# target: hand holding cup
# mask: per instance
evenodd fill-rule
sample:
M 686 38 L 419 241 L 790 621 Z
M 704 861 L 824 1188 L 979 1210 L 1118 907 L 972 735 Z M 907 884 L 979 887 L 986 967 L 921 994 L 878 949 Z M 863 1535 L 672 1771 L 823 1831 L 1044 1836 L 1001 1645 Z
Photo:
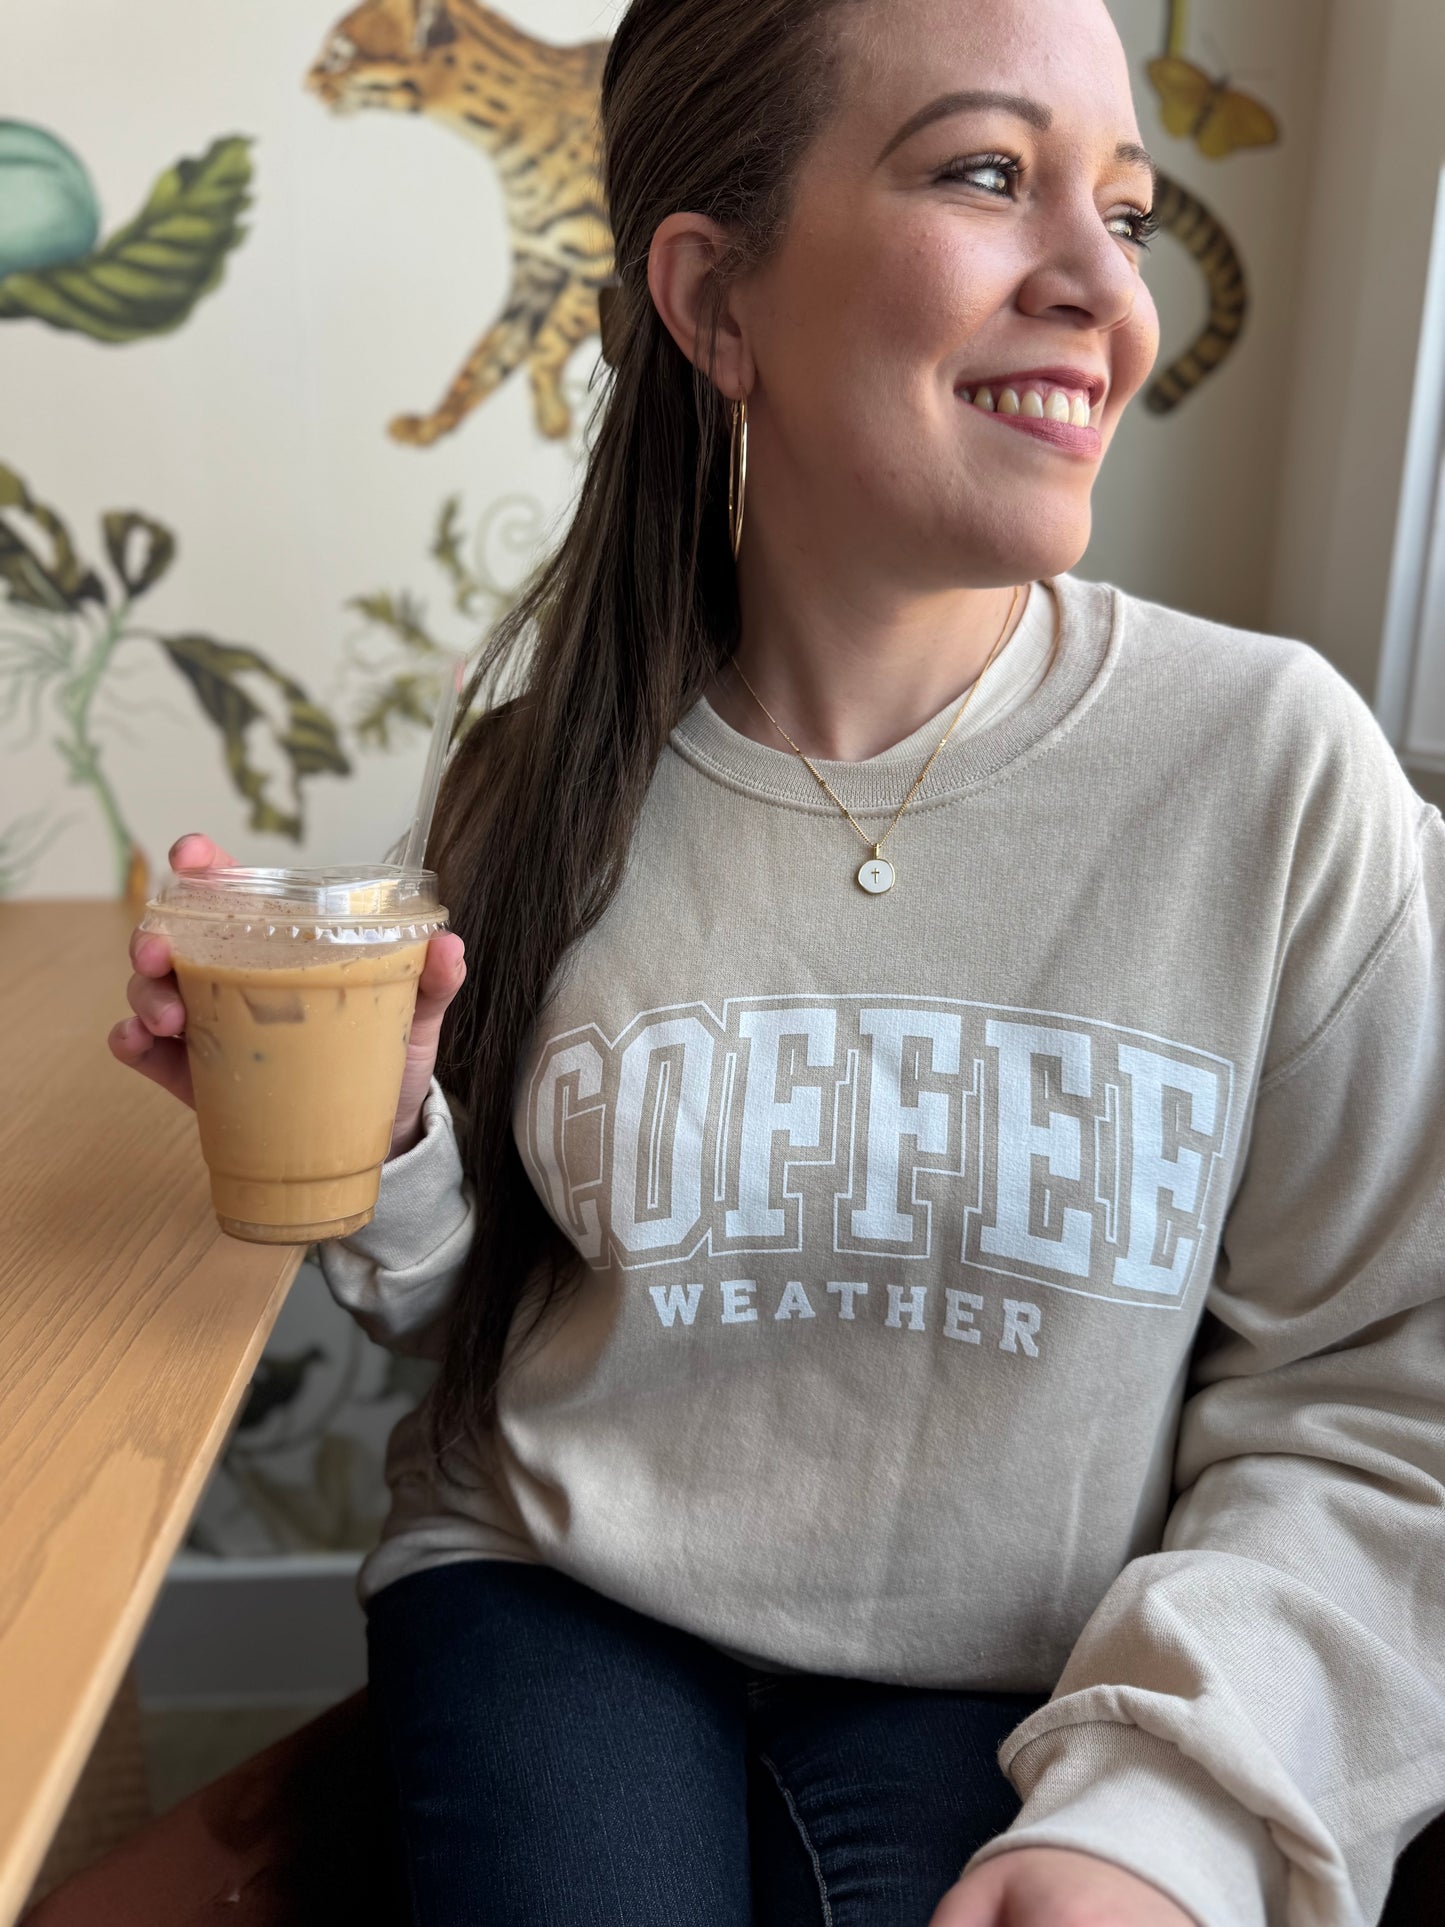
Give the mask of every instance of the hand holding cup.
M 126 990 L 133 1015 L 113 1026 L 106 1041 L 113 1055 L 194 1109 L 195 1100 L 191 1068 L 184 1036 L 186 1018 L 168 939 L 163 933 L 135 928 L 128 949 L 134 969 Z M 465 979 L 464 941 L 458 935 L 441 931 L 430 939 L 420 979 L 388 1159 L 400 1155 L 419 1141 L 422 1130 L 422 1108 L 435 1065 L 442 1019 Z M 201 833 L 183 835 L 170 849 L 169 860 L 174 871 L 191 873 L 234 866 L 234 859 Z

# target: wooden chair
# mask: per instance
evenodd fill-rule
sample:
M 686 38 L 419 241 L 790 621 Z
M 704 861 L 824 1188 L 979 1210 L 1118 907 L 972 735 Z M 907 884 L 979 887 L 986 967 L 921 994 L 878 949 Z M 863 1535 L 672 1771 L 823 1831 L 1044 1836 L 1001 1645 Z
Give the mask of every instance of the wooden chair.
M 199 1791 L 55 1890 L 24 1916 L 24 1927 L 197 1927 L 223 1921 L 230 1927 L 315 1927 L 334 1920 L 350 1927 L 406 1927 L 408 1918 L 382 1769 L 364 1689 Z M 1443 1815 L 1406 1849 L 1380 1927 L 1437 1927 L 1445 1884 L 1445 1822 Z

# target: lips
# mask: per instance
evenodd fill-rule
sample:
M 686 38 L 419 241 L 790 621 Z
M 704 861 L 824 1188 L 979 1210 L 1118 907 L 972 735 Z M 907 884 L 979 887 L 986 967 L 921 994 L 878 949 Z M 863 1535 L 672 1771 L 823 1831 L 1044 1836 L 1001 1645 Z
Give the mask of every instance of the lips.
M 1050 444 L 1063 451 L 1097 462 L 1103 449 L 1100 425 L 1103 409 L 1090 410 L 1078 392 L 1068 403 L 1062 389 L 1050 388 L 1050 398 L 1069 411 L 1063 420 L 1055 410 L 1045 410 L 1039 399 L 1040 384 L 1026 384 L 1021 405 L 1010 388 L 1003 388 L 1000 406 L 996 408 L 985 383 L 974 398 L 963 390 L 958 398 L 970 414 L 977 414 L 1008 431 Z
M 1025 434 L 1036 440 L 1041 440 L 1062 450 L 1094 459 L 1102 453 L 1102 439 L 1097 427 L 1075 425 L 1045 418 L 989 413 L 985 418 L 1008 431 Z

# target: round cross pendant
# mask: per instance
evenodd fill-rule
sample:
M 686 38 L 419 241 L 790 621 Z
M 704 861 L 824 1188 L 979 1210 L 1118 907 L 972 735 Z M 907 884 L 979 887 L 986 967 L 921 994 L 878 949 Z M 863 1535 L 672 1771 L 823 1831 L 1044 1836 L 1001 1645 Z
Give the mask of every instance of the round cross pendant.
M 857 874 L 857 882 L 866 893 L 877 895 L 887 891 L 894 885 L 895 875 L 893 867 L 887 860 L 876 854 L 864 862 Z

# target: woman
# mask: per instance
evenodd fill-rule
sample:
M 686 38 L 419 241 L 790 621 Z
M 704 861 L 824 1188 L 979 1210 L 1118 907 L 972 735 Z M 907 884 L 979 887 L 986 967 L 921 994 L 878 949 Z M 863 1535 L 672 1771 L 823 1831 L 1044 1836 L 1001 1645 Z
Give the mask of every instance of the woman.
M 1364 702 L 1310 647 L 1184 616 L 1079 577 L 1097 468 L 1159 347 L 1143 266 L 1152 196 L 1121 47 L 1100 0 L 636 0 L 610 48 L 603 95 L 606 177 L 620 273 L 611 380 L 572 528 L 486 652 L 472 690 L 490 701 L 451 759 L 432 850 L 454 926 L 432 942 L 375 1222 L 318 1252 L 331 1290 L 381 1343 L 441 1362 L 431 1400 L 392 1437 L 392 1516 L 359 1582 L 415 1920 L 967 1927 L 1367 1922 L 1379 1916 L 1394 1856 L 1445 1798 L 1440 1597 L 1444 823 L 1412 790 Z M 187 1097 L 182 1017 L 163 939 L 143 941 L 115 1054 Z M 187 868 L 227 859 L 195 836 L 171 852 Z

